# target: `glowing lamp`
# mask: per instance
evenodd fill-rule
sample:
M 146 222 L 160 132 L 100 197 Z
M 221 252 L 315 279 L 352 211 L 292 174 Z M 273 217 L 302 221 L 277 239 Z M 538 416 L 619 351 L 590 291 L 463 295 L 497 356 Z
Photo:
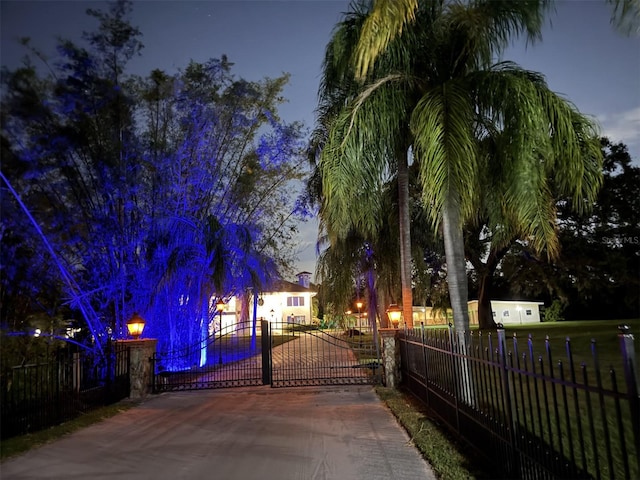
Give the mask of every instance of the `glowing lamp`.
M 219 314 L 219 331 L 221 338 L 222 336 L 223 322 L 223 313 L 225 309 L 226 305 L 222 299 L 221 299 L 216 302 L 216 309 Z M 220 363 L 222 363 L 221 360 Z
M 357 303 L 356 301 L 356 306 L 358 310 L 359 312 L 363 306 L 363 302 L 362 301 L 358 301 Z
M 389 318 L 394 328 L 398 328 L 399 324 L 402 314 L 402 309 L 396 304 L 394 303 L 389 305 L 388 309 L 386 311 Z
M 223 300 L 220 300 L 216 302 L 216 309 L 221 315 L 225 308 L 225 304 Z
M 145 326 L 145 321 L 141 316 L 136 313 L 127 321 L 127 328 L 129 335 L 136 339 L 137 339 L 141 336 Z

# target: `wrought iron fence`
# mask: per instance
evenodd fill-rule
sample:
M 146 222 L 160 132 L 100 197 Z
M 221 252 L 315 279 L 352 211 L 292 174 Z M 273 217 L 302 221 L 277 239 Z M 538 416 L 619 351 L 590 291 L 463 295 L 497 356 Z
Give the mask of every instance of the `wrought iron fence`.
M 447 329 L 415 329 L 399 332 L 402 383 L 460 438 L 484 458 L 497 478 L 640 478 L 640 404 L 633 338 L 627 327 L 621 327 L 619 339 L 624 380 L 620 380 L 614 367 L 601 368 L 595 343 L 593 342 L 588 362 L 575 363 L 570 341 L 566 340 L 564 360 L 554 360 L 547 337 L 543 354 L 536 353 L 530 336 L 522 348 L 515 337 L 507 343 L 504 329 L 499 328 L 496 335 L 457 335 L 451 326 Z
M 62 423 L 92 409 L 117 402 L 129 395 L 129 348 L 123 344 L 116 343 L 108 345 L 104 356 L 98 358 L 84 352 L 75 352 L 65 349 L 57 352 L 45 361 L 11 367 L 7 375 L 2 376 L 0 397 L 1 435 L 3 439 L 22 434 L 29 433 Z

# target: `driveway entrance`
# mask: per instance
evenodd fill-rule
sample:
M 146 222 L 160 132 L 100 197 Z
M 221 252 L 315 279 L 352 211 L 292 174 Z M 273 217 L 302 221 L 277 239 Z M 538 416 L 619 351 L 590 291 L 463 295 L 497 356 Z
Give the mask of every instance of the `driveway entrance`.
M 185 392 L 172 392 L 148 397 L 142 404 L 108 419 L 3 463 L 0 467 L 2 480 L 44 479 L 185 480 L 215 479 L 228 480 L 388 480 L 392 479 L 435 480 L 433 473 L 391 413 L 381 402 L 370 385 L 272 389 L 268 386 L 203 391 L 195 395 Z
M 268 385 L 275 387 L 359 384 L 381 384 L 381 363 L 379 359 L 379 350 L 373 335 L 353 329 L 348 332 L 320 330 L 311 326 L 289 323 L 281 323 L 262 321 L 255 334 L 243 324 L 229 325 L 219 334 L 215 334 L 197 346 L 178 352 L 157 353 L 154 357 L 154 391 L 158 393 L 163 391 L 192 390 L 247 386 Z

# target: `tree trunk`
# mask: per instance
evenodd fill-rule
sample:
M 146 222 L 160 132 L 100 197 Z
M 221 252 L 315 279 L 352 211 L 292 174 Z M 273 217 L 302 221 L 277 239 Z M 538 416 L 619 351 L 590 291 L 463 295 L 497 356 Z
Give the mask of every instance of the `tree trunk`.
M 369 323 L 372 330 L 374 344 L 378 349 L 378 328 L 377 324 L 378 308 L 378 300 L 376 284 L 376 275 L 370 263 L 370 266 L 367 271 L 367 294 L 368 292 L 367 306 Z
M 402 300 L 403 320 L 407 328 L 413 328 L 413 314 L 412 283 L 411 254 L 410 217 L 409 192 L 409 182 L 407 152 L 405 151 L 398 155 L 398 194 L 399 216 L 400 253 L 401 261 L 401 278 Z
M 454 351 L 461 356 L 456 357 L 456 370 L 458 381 L 459 396 L 469 405 L 474 405 L 475 396 L 470 364 L 467 356 L 467 350 L 469 327 L 468 302 L 468 281 L 466 271 L 466 260 L 465 256 L 463 231 L 458 200 L 458 195 L 454 192 L 450 192 L 445 202 L 443 210 L 443 231 L 447 269 L 447 279 L 451 305 L 453 310 L 454 324 L 454 331 L 451 340 Z
M 493 272 L 489 272 L 485 269 L 480 276 L 478 294 L 478 324 L 480 329 L 495 329 L 497 326 L 493 318 L 493 314 L 491 304 L 491 294 L 493 282 Z
M 463 231 L 461 222 L 457 195 L 450 193 L 445 202 L 442 221 L 447 271 L 447 280 L 451 305 L 453 311 L 454 325 L 457 332 L 461 334 L 469 330 L 468 300 L 468 284 L 464 251 Z
M 255 351 L 257 346 L 256 337 L 257 339 L 257 319 L 258 299 L 258 295 L 256 289 L 252 289 L 253 299 L 253 309 L 252 320 L 251 343 L 251 351 Z
M 250 316 L 249 307 L 249 291 L 244 291 L 239 294 L 240 306 L 240 314 L 239 323 L 242 324 L 243 329 L 245 325 L 249 320 Z
M 498 328 L 493 318 L 493 314 L 491 304 L 491 300 L 493 288 L 493 281 L 496 270 L 500 262 L 509 250 L 513 242 L 511 240 L 503 247 L 497 250 L 492 247 L 485 262 L 480 259 L 477 254 L 469 253 L 469 258 L 474 267 L 479 277 L 478 295 L 478 324 L 480 329 L 493 329 Z

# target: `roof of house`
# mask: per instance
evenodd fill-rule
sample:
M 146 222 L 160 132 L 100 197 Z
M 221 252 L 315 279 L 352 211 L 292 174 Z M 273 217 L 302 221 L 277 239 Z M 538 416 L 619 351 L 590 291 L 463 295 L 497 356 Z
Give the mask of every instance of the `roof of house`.
M 318 292 L 313 288 L 307 288 L 300 284 L 284 280 L 276 280 L 272 286 L 266 288 L 264 292 L 283 292 L 302 293 L 306 293 L 306 292 L 314 294 Z
M 497 302 L 507 304 L 533 304 L 544 305 L 544 302 L 537 301 L 533 300 L 507 300 L 491 299 L 491 302 Z M 467 303 L 476 303 L 479 301 L 476 299 L 472 300 L 471 300 Z

